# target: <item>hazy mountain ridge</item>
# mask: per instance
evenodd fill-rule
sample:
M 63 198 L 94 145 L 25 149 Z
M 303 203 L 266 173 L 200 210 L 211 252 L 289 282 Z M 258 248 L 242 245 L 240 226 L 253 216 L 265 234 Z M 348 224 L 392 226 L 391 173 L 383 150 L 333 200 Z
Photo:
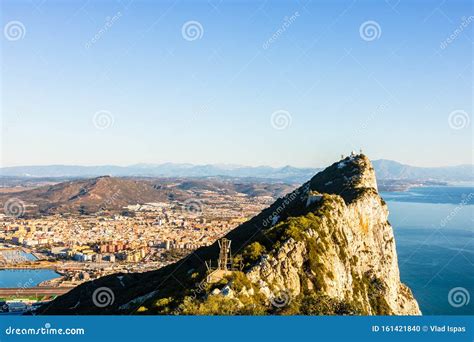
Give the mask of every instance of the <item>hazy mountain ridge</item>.
M 219 176 L 263 178 L 286 179 L 302 177 L 308 174 L 312 174 L 315 169 L 305 168 L 298 168 L 287 166 L 280 168 L 275 168 L 267 166 L 248 167 L 246 166 L 204 165 L 181 164 L 165 163 L 167 164 L 151 165 L 143 164 L 127 166 L 84 166 L 62 165 L 32 166 L 5 167 L 0 169 L 0 176 L 7 176 L 38 177 L 95 177 L 103 175 L 107 175 L 119 177 L 133 176 L 154 177 L 202 177 Z
M 278 168 L 267 166 L 259 166 L 255 167 L 236 165 L 202 165 L 166 163 L 162 164 L 139 164 L 127 166 L 115 166 L 111 165 L 95 166 L 54 165 L 40 166 L 20 166 L 0 168 L 0 176 L 21 177 L 95 177 L 105 175 L 120 177 L 210 177 L 217 176 L 273 179 L 291 182 L 303 182 L 322 169 L 318 168 L 300 168 L 288 166 Z M 474 165 L 463 165 L 443 167 L 419 167 L 402 164 L 394 161 L 381 159 L 373 162 L 378 179 L 426 180 L 449 181 L 474 181 Z
M 420 180 L 458 181 L 474 181 L 474 165 L 467 165 L 469 164 L 455 166 L 439 167 L 416 167 L 403 164 L 394 161 L 381 159 L 373 162 L 377 177 L 381 179 L 397 179 Z

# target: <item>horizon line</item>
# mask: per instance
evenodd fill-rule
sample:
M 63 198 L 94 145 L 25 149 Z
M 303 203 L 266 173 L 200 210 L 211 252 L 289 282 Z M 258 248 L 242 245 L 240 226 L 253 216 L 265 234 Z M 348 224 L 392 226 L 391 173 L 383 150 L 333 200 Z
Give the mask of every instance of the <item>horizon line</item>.
M 290 167 L 298 169 L 320 169 L 328 166 L 295 166 L 288 164 L 280 166 L 276 166 L 261 164 L 255 165 L 224 163 L 203 163 L 177 162 L 146 163 L 140 162 L 139 161 L 138 163 L 124 164 L 92 164 L 88 165 L 80 164 L 62 164 L 58 163 L 46 164 L 28 164 L 4 166 L 0 164 L 0 170 L 9 168 L 32 167 L 56 167 L 60 166 L 71 167 L 119 167 L 124 168 L 143 165 L 152 166 L 162 166 L 167 164 L 176 165 L 188 165 L 192 167 L 206 166 L 223 167 L 227 167 L 231 166 L 234 168 L 263 168 L 261 167 L 276 169 L 281 169 L 286 167 Z M 474 163 L 468 163 L 449 165 L 427 166 L 421 166 L 403 163 L 395 160 L 382 158 L 373 160 L 369 158 L 371 162 L 384 161 L 394 162 L 404 166 L 407 166 L 419 168 L 443 168 L 467 166 L 474 166 Z

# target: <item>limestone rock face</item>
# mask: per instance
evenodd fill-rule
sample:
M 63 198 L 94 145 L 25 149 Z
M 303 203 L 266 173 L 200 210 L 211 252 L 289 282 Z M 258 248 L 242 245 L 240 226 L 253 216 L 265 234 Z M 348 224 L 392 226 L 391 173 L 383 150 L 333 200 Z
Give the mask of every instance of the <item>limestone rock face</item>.
M 305 238 L 298 242 L 291 238 L 277 249 L 264 256 L 261 261 L 247 272 L 248 279 L 262 289 L 262 293 L 269 297 L 279 291 L 286 291 L 295 297 L 301 294 L 303 285 L 310 290 L 323 292 L 330 297 L 344 301 L 360 303 L 367 314 L 420 315 L 420 309 L 409 288 L 400 282 L 397 256 L 393 231 L 388 221 L 388 208 L 377 192 L 375 173 L 369 159 L 362 155 L 347 158 L 329 168 L 338 171 L 335 178 L 333 170 L 322 171 L 328 174 L 318 175 L 302 187 L 300 200 L 304 201 L 306 196 L 314 196 L 315 191 L 325 194 L 322 199 L 327 205 L 318 226 L 304 230 Z M 313 252 L 317 254 L 319 267 L 308 271 L 303 265 L 311 258 L 307 246 L 316 242 Z M 382 301 L 384 310 L 380 313 L 380 305 L 374 305 L 374 301 Z M 334 178 L 330 181 L 325 180 L 329 174 Z M 314 213 L 324 209 L 316 207 Z
M 251 282 L 256 284 L 261 288 L 263 293 L 271 296 L 273 291 L 279 292 L 282 291 L 287 291 L 293 295 L 298 295 L 301 291 L 301 280 L 299 276 L 305 259 L 306 247 L 303 242 L 297 242 L 293 239 L 290 239 L 275 253 L 262 258 L 261 262 L 247 273 L 247 276 Z M 273 284 L 274 289 L 270 289 L 270 284 Z

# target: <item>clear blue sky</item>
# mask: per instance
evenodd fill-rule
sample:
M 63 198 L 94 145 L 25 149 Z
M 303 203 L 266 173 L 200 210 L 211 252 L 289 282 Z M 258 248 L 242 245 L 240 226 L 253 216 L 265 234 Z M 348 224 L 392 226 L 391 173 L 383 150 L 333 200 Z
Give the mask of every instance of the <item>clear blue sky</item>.
M 421 166 L 452 165 L 472 162 L 472 80 L 474 12 L 470 1 L 261 1 L 64 1 L 54 0 L 30 1 L 2 0 L 1 14 L 2 34 L 1 38 L 2 166 L 48 164 L 119 164 L 175 162 L 265 165 L 323 166 L 360 147 L 373 159 L 384 158 Z M 183 35 L 183 24 L 195 20 L 203 27 L 199 37 Z M 272 122 L 272 112 L 287 111 L 292 123 Z M 375 38 L 359 28 L 367 21 L 376 21 Z M 7 30 L 12 21 L 21 23 L 20 38 Z M 105 130 L 94 117 L 99 111 L 106 111 Z M 449 44 L 442 45 L 451 34 L 455 36 Z

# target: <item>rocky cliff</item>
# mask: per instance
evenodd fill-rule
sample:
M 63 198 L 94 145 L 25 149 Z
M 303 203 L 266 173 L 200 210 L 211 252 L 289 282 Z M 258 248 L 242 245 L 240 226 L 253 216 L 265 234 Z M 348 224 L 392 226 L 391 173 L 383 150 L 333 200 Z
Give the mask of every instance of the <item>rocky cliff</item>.
M 122 274 L 109 276 L 84 284 L 42 308 L 40 313 L 49 314 L 285 314 L 305 314 L 420 315 L 419 307 L 409 288 L 400 282 L 397 257 L 393 232 L 388 220 L 387 206 L 378 193 L 374 171 L 369 159 L 363 155 L 353 155 L 334 164 L 317 174 L 309 181 L 227 235 L 232 242 L 232 267 L 227 271 L 214 271 L 211 275 L 204 262 L 208 260 L 217 261 L 220 247 L 216 244 L 198 250 L 179 262 L 156 271 L 140 274 Z

